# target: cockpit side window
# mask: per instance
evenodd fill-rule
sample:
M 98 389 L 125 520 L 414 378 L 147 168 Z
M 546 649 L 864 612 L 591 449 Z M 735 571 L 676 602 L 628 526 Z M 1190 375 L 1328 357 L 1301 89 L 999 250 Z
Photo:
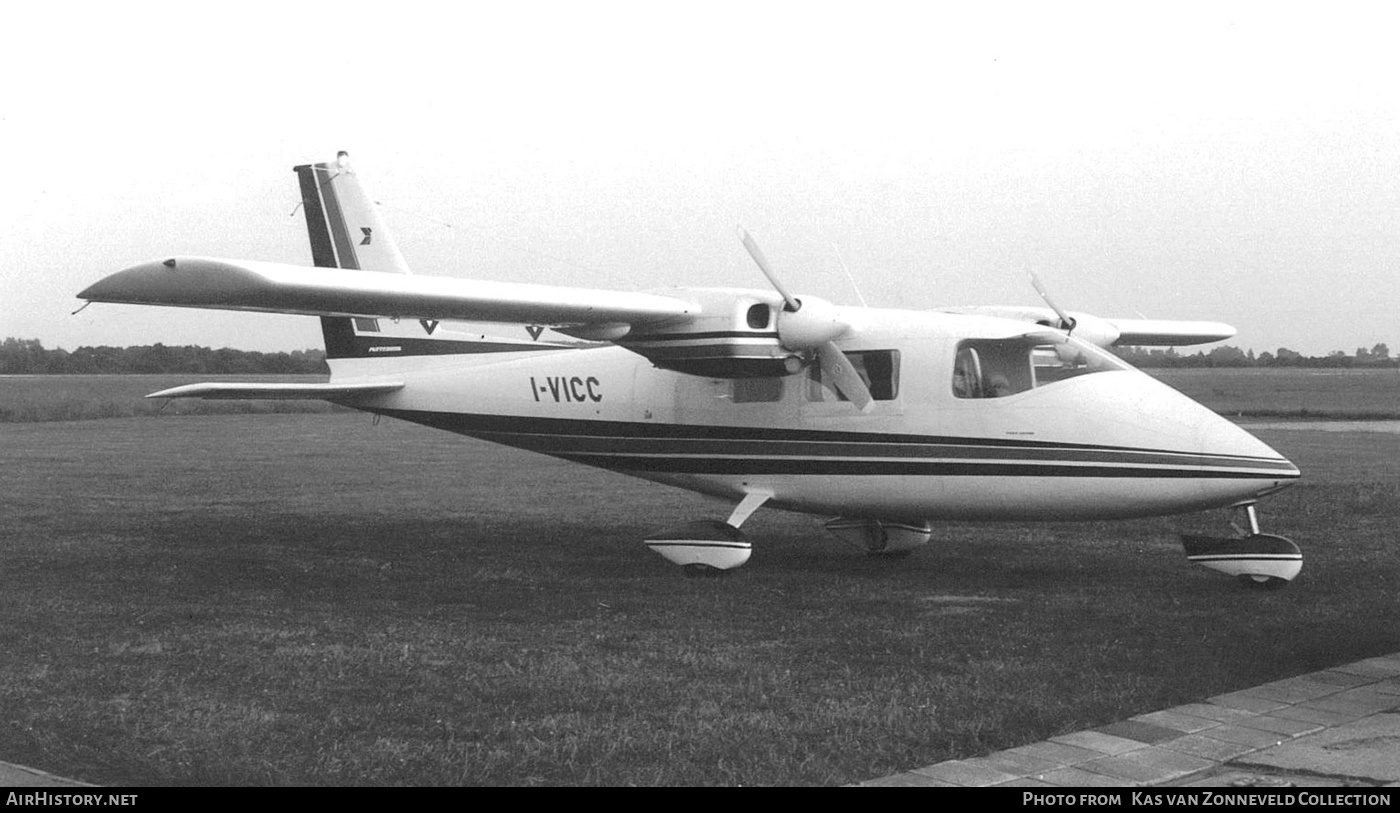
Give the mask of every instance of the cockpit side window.
M 1126 368 L 1123 364 L 1107 354 L 1078 340 L 1056 335 L 1032 334 L 1006 339 L 965 340 L 958 345 L 953 372 L 952 390 L 955 397 L 968 399 L 1004 397 L 1086 374 Z

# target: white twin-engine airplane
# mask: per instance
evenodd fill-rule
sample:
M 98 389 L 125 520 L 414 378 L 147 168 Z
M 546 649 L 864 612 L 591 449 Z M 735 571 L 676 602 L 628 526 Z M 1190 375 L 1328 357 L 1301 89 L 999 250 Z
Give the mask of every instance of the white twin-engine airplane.
M 782 285 L 752 238 L 741 230 L 741 242 L 776 290 L 684 289 L 634 293 L 412 275 L 343 152 L 336 161 L 297 167 L 315 267 L 182 256 L 142 263 L 107 277 L 78 294 L 89 301 L 302 314 L 321 317 L 331 378 L 326 384 L 196 383 L 151 394 L 152 398 L 319 399 L 712 495 L 735 505 L 727 521 L 695 521 L 650 534 L 645 544 L 692 573 L 719 573 L 747 562 L 752 546 L 738 528 L 760 505 L 833 517 L 825 527 L 879 555 L 901 555 L 929 541 L 933 520 L 1087 520 L 1128 518 L 1230 508 L 1244 511 L 1249 525 L 1226 538 L 1184 537 L 1188 559 L 1255 584 L 1281 586 L 1299 573 L 1302 555 L 1290 540 L 1259 532 L 1255 501 L 1290 485 L 1301 473 L 1291 462 L 1237 426 L 1101 349 L 1113 345 L 1187 345 L 1228 339 L 1234 328 L 1219 323 L 1108 319 L 1063 312 L 1040 290 L 1050 308 L 994 307 L 925 311 L 839 306 L 813 296 L 795 296 Z M 446 320 L 493 324 L 493 336 L 448 330 Z M 545 327 L 567 338 L 548 341 Z

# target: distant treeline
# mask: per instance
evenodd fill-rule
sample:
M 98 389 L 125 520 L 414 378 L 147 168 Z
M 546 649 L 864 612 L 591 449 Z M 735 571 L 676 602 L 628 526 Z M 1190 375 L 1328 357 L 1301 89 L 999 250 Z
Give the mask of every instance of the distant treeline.
M 159 374 L 163 373 L 242 374 L 328 374 L 324 351 L 317 349 L 287 352 L 266 353 L 225 348 L 215 349 L 197 346 L 166 346 L 162 344 L 121 348 L 107 346 L 81 347 L 71 352 L 61 349 L 45 349 L 39 340 L 7 338 L 0 345 L 0 374 Z
M 1351 356 L 1339 350 L 1324 356 L 1307 356 L 1281 346 L 1275 353 L 1265 352 L 1256 355 L 1253 350 L 1244 351 L 1232 346 L 1223 346 L 1190 354 L 1181 354 L 1175 348 L 1155 349 L 1128 347 L 1114 349 L 1117 355 L 1139 368 L 1235 368 L 1262 367 L 1333 368 L 1355 368 L 1364 369 L 1400 367 L 1400 357 L 1392 357 L 1387 344 L 1379 343 L 1370 349 L 1358 348 Z

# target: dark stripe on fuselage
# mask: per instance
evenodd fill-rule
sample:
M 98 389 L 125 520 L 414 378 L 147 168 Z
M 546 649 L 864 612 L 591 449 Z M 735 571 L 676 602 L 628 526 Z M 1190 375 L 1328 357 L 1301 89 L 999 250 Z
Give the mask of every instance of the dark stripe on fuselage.
M 777 343 L 751 343 L 725 342 L 720 343 L 693 345 L 654 347 L 638 346 L 622 343 L 623 346 L 653 361 L 694 360 L 706 359 L 729 360 L 750 359 L 771 360 L 792 354 Z
M 1296 479 L 1296 468 L 1279 458 L 1215 455 L 1178 451 L 1005 439 L 989 439 L 839 431 L 620 422 L 388 410 L 375 410 L 385 415 L 604 468 L 648 473 L 930 475 L 953 476 L 1060 476 L 1064 477 Z
M 1279 474 L 1252 471 L 1154 467 L 1065 465 L 986 462 L 974 463 L 939 461 L 750 457 L 716 457 L 694 458 L 558 454 L 563 459 L 616 471 L 679 474 L 755 475 L 777 474 L 883 476 L 1066 477 L 1085 478 L 1244 479 L 1278 479 Z
M 1144 450 L 1118 450 L 1054 447 L 1045 448 L 980 446 L 976 441 L 946 439 L 904 443 L 803 440 L 759 440 L 676 438 L 659 439 L 515 432 L 511 433 L 479 431 L 472 434 L 487 440 L 553 454 L 585 456 L 613 455 L 640 456 L 832 458 L 872 459 L 876 458 L 1002 461 L 1033 463 L 1061 463 L 1222 468 L 1276 468 L 1287 471 L 1288 464 L 1208 455 Z

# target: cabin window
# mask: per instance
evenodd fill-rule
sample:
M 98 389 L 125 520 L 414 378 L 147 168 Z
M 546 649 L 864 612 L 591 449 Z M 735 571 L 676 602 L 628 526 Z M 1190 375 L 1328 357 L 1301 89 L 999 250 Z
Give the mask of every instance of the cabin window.
M 380 332 L 380 328 L 377 319 L 371 318 L 355 317 L 353 320 L 357 332 Z
M 895 350 L 847 351 L 846 356 L 869 389 L 874 400 L 881 401 L 893 400 L 898 396 L 899 374 L 899 351 Z M 809 367 L 807 399 L 814 402 L 823 400 L 848 401 L 847 397 L 836 389 L 832 382 L 824 380 L 819 364 L 815 362 Z
M 751 403 L 774 402 L 781 400 L 784 388 L 784 378 L 776 376 L 769 377 L 743 378 L 732 379 L 732 402 L 737 403 Z
M 1035 334 L 998 340 L 967 340 L 958 345 L 953 371 L 952 392 L 958 398 L 1000 398 L 1087 374 L 1112 370 L 1126 369 L 1126 365 L 1095 347 L 1078 340 L 1056 334 Z
M 760 303 L 752 305 L 748 310 L 746 318 L 748 327 L 755 330 L 761 330 L 769 327 L 771 316 L 771 310 L 768 305 Z

